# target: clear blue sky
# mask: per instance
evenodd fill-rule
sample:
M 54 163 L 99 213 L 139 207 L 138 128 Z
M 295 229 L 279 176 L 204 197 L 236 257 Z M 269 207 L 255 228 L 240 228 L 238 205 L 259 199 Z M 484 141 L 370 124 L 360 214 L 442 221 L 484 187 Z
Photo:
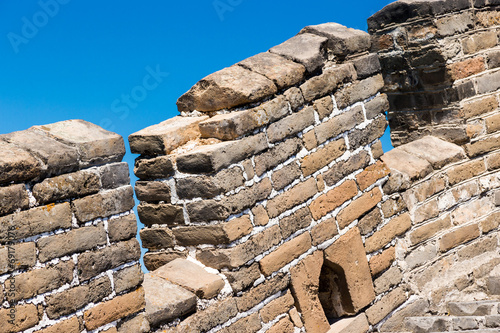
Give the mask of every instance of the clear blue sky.
M 23 130 L 35 125 L 46 124 L 69 119 L 84 119 L 116 132 L 127 138 L 129 134 L 177 115 L 176 99 L 204 76 L 268 49 L 292 37 L 307 25 L 334 22 L 366 31 L 366 19 L 392 1 L 388 0 L 327 1 L 311 0 L 307 1 L 219 0 L 194 1 L 142 0 L 101 1 L 91 0 L 5 0 L 0 2 L 0 134 Z M 150 71 L 159 73 L 157 81 L 151 80 L 144 84 L 143 79 Z M 127 153 L 125 159 L 131 166 L 136 156 Z M 135 93 L 136 100 L 124 101 L 123 96 Z

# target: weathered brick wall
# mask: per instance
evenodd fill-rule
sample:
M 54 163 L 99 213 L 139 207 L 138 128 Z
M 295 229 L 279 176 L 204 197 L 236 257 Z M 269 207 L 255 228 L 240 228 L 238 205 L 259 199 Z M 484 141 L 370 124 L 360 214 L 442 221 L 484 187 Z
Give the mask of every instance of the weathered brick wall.
M 364 246 L 366 236 L 382 217 L 374 213 L 360 220 L 382 201 L 381 186 L 387 178 L 389 170 L 378 160 L 382 154 L 380 139 L 387 127 L 384 112 L 388 108 L 386 96 L 379 93 L 383 83 L 377 56 L 368 52 L 371 44 L 369 34 L 330 23 L 305 28 L 298 35 L 265 53 L 250 58 L 206 77 L 180 98 L 177 104 L 183 115 L 145 129 L 128 137 L 132 152 L 142 155 L 136 160 L 135 173 L 141 179 L 136 187 L 139 217 L 146 226 L 140 233 L 144 247 L 149 249 L 144 258 L 146 266 L 154 271 L 146 276 L 147 313 L 154 327 L 177 324 L 171 332 L 235 332 L 248 331 L 289 332 L 295 329 L 311 332 L 326 332 L 330 327 L 317 295 L 311 294 L 311 290 L 318 290 L 322 265 L 332 280 L 339 268 L 345 272 L 349 295 L 336 295 L 342 299 L 329 305 L 329 317 L 355 314 L 371 304 L 379 293 L 375 292 Z M 355 324 L 368 327 L 365 317 L 360 317 Z M 323 293 L 336 293 L 328 288 Z
M 125 150 L 123 139 L 118 135 L 104 130 L 97 126 L 83 121 L 73 120 L 33 128 L 0 136 L 0 304 L 0 332 L 95 332 L 99 331 L 116 332 L 138 332 L 137 327 L 147 324 L 142 313 L 145 307 L 144 290 L 140 287 L 143 277 L 138 261 L 140 257 L 140 246 L 135 238 L 137 227 L 133 211 L 134 203 L 127 163 L 121 163 Z
M 498 130 L 498 91 L 500 87 L 500 51 L 498 37 L 500 25 L 500 13 L 497 1 L 481 0 L 430 0 L 428 1 L 398 1 L 386 7 L 368 20 L 373 39 L 373 50 L 378 51 L 382 65 L 386 85 L 384 89 L 391 103 L 389 117 L 392 138 L 395 145 L 399 145 L 427 135 L 433 135 L 466 147 L 469 155 L 483 154 L 492 149 L 500 147 L 498 134 L 492 134 Z

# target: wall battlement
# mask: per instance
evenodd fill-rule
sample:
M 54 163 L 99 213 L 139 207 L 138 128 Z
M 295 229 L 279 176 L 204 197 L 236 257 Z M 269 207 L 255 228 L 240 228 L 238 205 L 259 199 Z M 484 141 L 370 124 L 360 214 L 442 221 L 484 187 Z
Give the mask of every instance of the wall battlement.
M 0 251 L 8 258 L 14 247 L 16 267 L 0 257 L 1 318 L 8 320 L 13 308 L 17 314 L 8 332 L 222 332 L 296 333 L 359 332 L 423 332 L 473 330 L 497 331 L 500 282 L 499 228 L 500 224 L 500 175 L 498 47 L 500 4 L 495 0 L 403 0 L 387 6 L 368 20 L 370 34 L 332 23 L 309 26 L 284 43 L 203 78 L 176 102 L 180 115 L 128 136 L 131 152 L 140 155 L 135 162 L 137 210 L 144 227 L 140 232 L 148 274 L 140 272 L 133 199 L 126 163 L 120 163 L 125 151 L 122 137 L 82 121 L 67 121 L 0 136 Z M 395 149 L 384 153 L 380 142 L 389 122 Z M 15 281 L 16 296 L 9 296 L 10 281 Z

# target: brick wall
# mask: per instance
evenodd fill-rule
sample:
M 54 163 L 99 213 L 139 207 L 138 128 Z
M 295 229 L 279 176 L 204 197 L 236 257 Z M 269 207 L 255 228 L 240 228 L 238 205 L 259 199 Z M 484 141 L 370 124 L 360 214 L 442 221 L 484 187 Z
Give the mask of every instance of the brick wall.
M 123 138 L 84 121 L 72 120 L 33 128 L 0 136 L 0 304 L 1 332 L 118 332 L 136 332 L 134 325 L 148 324 L 143 315 L 145 304 L 141 270 L 139 265 L 140 247 L 135 237 L 137 229 L 132 188 L 130 184 L 127 163 L 121 163 L 125 150 Z

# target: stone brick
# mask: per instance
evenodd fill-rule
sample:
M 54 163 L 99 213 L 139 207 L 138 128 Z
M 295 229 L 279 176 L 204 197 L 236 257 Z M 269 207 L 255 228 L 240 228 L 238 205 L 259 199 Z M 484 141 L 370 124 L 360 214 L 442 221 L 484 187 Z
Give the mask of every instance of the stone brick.
M 322 120 L 327 117 L 332 113 L 333 109 L 333 101 L 331 96 L 326 96 L 324 97 L 319 99 L 313 102 L 313 106 L 320 118 L 320 120 Z
M 372 276 L 376 276 L 385 270 L 390 267 L 395 259 L 395 248 L 394 246 L 385 250 L 381 253 L 376 255 L 371 258 L 369 263 Z
M 181 154 L 176 157 L 177 165 L 179 171 L 187 173 L 209 173 L 216 172 L 235 163 L 239 162 L 268 148 L 265 133 L 260 133 L 253 136 L 249 136 L 239 140 L 229 141 L 197 147 L 186 153 Z
M 500 130 L 500 114 L 496 114 L 485 118 L 485 120 L 487 133 L 492 133 L 496 132 Z
M 316 199 L 310 204 L 309 209 L 310 209 L 314 219 L 317 220 L 330 212 L 355 196 L 358 192 L 358 190 L 355 181 L 351 180 L 347 180 L 339 186 L 322 195 Z
M 498 108 L 498 102 L 495 96 L 487 96 L 479 99 L 475 99 L 472 101 L 468 102 L 463 105 L 463 109 L 465 118 L 471 118 L 483 114 L 488 113 Z
M 36 250 L 34 242 L 28 242 L 26 243 L 18 243 L 18 244 L 0 247 L 0 274 L 4 275 L 3 274 L 17 270 L 28 269 L 34 266 L 36 262 Z M 3 297 L 4 296 L 0 297 L 0 302 Z M 10 261 L 14 258 L 13 262 Z
M 119 243 L 102 249 L 84 253 L 78 256 L 78 273 L 80 281 L 85 281 L 103 272 L 120 266 L 127 263 L 139 260 L 141 251 L 138 241 L 135 238 L 128 241 Z
M 131 214 L 117 218 L 115 218 L 108 220 L 108 234 L 110 242 L 115 242 L 129 239 L 133 237 L 137 234 L 137 222 L 135 214 L 131 213 Z
M 310 73 L 314 72 L 322 66 L 325 60 L 326 44 L 328 40 L 327 38 L 308 33 L 307 33 L 297 35 L 286 41 L 270 49 L 269 52 L 281 55 L 281 56 L 299 63 L 305 66 L 306 70 Z
M 348 175 L 354 172 L 367 166 L 370 162 L 370 157 L 368 153 L 364 149 L 361 152 L 351 157 L 346 161 L 340 161 L 332 166 L 324 175 L 324 179 L 328 186 L 332 186 L 344 178 Z
M 224 282 L 222 278 L 217 275 L 209 273 L 199 266 L 192 262 L 185 259 L 177 259 L 156 270 L 152 273 L 153 275 L 164 279 L 180 286 L 194 293 L 201 298 L 209 299 L 217 295 L 224 286 Z
M 484 316 L 491 315 L 494 309 L 495 303 L 490 301 L 475 301 L 470 302 L 452 302 L 448 303 L 448 311 L 451 316 Z
M 73 275 L 74 263 L 70 260 L 31 271 L 15 276 L 15 281 L 16 291 L 15 295 L 7 295 L 7 299 L 9 302 L 22 300 L 23 299 L 28 299 L 40 294 L 59 288 L 73 280 Z
M 152 204 L 141 202 L 137 208 L 137 211 L 141 222 L 147 226 L 151 226 L 155 224 L 166 224 L 171 226 L 176 225 L 181 225 L 185 223 L 184 218 L 182 206 L 178 206 L 169 204 Z
M 317 147 L 318 145 L 315 132 L 312 130 L 308 132 L 303 134 L 303 138 L 304 146 L 307 150 L 311 150 Z
M 105 276 L 92 281 L 88 284 L 74 287 L 57 294 L 51 295 L 46 297 L 46 313 L 50 319 L 56 319 L 62 316 L 71 314 L 91 303 L 97 303 L 112 293 L 111 283 L 108 277 Z
M 357 106 L 341 114 L 336 116 L 329 120 L 317 126 L 314 130 L 319 144 L 325 143 L 328 139 L 336 137 L 342 133 L 347 131 L 353 128 L 364 120 L 363 110 L 361 106 Z
M 378 250 L 382 248 L 396 237 L 401 235 L 407 231 L 411 226 L 411 220 L 409 215 L 410 214 L 406 213 L 394 218 L 390 220 L 388 224 L 387 224 L 377 231 L 370 237 L 365 240 L 365 245 L 367 253 L 370 253 Z
M 8 322 L 14 318 L 10 318 L 11 308 L 4 308 L 0 309 L 0 320 L 3 324 L 3 329 L 5 333 L 14 333 L 23 331 L 35 326 L 39 323 L 36 306 L 33 304 L 26 304 L 22 305 L 18 305 L 14 307 L 15 311 L 15 315 L 14 324 Z
M 413 318 L 409 318 L 405 321 L 404 326 L 406 330 L 415 331 L 441 332 L 448 331 L 451 323 L 451 318 L 441 317 L 415 317 Z
M 452 225 L 450 215 L 446 215 L 445 217 L 440 218 L 435 221 L 426 224 L 416 229 L 410 233 L 410 239 L 413 246 L 419 243 L 427 240 L 431 238 L 441 231 L 449 229 Z
M 498 241 L 496 237 L 489 237 L 476 241 L 471 244 L 466 246 L 458 251 L 458 258 L 461 260 L 470 260 L 483 254 L 489 252 L 495 252 L 498 247 Z
M 255 171 L 254 169 L 252 160 L 249 159 L 241 163 L 242 167 L 243 165 L 244 173 L 247 175 L 244 175 L 245 180 L 250 180 L 254 178 L 255 176 Z M 234 169 L 236 169 L 235 167 Z M 232 170 L 231 168 L 230 170 Z M 229 181 L 229 178 L 228 179 Z
M 380 115 L 385 113 L 389 108 L 389 102 L 386 94 L 381 94 L 373 99 L 366 103 L 365 104 L 366 117 L 369 119 L 375 118 Z
M 93 330 L 101 326 L 105 325 L 121 318 L 124 318 L 140 311 L 145 308 L 145 296 L 144 289 L 141 287 L 135 291 L 124 295 L 118 296 L 108 301 L 99 304 L 94 307 L 89 309 L 84 312 L 85 327 L 89 330 Z
M 492 51 L 487 54 L 487 64 L 489 69 L 497 68 L 500 67 L 500 52 L 496 51 Z
M 381 208 L 385 218 L 389 218 L 401 212 L 407 208 L 406 202 L 404 200 L 401 196 L 397 195 L 396 195 L 392 197 L 391 197 L 382 203 Z
M 356 129 L 352 131 L 349 135 L 349 141 L 350 149 L 354 150 L 358 148 L 369 144 L 381 138 L 384 134 L 386 130 L 388 124 L 385 116 L 380 116 L 372 120 L 372 122 L 362 129 Z
M 382 332 L 395 332 L 403 330 L 404 320 L 411 317 L 422 316 L 428 312 L 429 308 L 429 302 L 424 299 L 417 299 L 392 315 L 381 327 Z
M 323 262 L 323 255 L 322 251 L 317 251 L 313 254 L 308 256 L 290 270 L 291 279 L 291 283 L 290 287 L 298 309 L 301 314 L 307 332 L 318 333 L 323 333 L 330 329 L 330 326 L 324 312 L 322 305 L 318 296 L 319 290 L 319 279 Z
M 42 238 L 37 241 L 38 255 L 40 261 L 45 262 L 53 259 L 70 255 L 92 249 L 106 244 L 107 241 L 106 232 L 102 223 L 98 225 L 75 229 L 66 233 Z
M 200 332 L 206 332 L 215 326 L 222 325 L 230 319 L 235 317 L 238 313 L 235 298 L 230 298 L 220 302 L 216 303 L 213 305 L 202 311 L 197 312 L 183 321 L 169 333 L 182 333 L 187 332 L 191 333 Z
M 204 244 L 220 245 L 221 244 L 228 244 L 250 233 L 253 228 L 252 224 L 248 215 L 245 215 L 241 217 L 234 219 L 229 222 L 225 223 L 202 226 L 188 226 L 174 229 L 173 232 L 178 245 L 183 246 L 188 246 Z
M 270 80 L 264 76 L 255 72 L 246 69 L 238 65 L 234 65 L 211 74 L 201 80 L 197 83 L 187 92 L 180 97 L 177 102 L 178 111 L 193 111 L 195 110 L 205 112 L 221 110 L 259 101 L 268 96 L 274 95 L 277 91 L 276 85 Z
M 497 45 L 497 36 L 495 31 L 484 31 L 486 32 L 477 33 L 463 40 L 462 43 L 463 50 L 465 54 L 471 54 L 479 51 L 485 49 L 491 48 Z
M 233 190 L 244 185 L 245 181 L 243 174 L 243 170 L 238 167 L 234 167 L 232 168 L 223 170 L 212 176 L 205 176 L 181 178 L 176 180 L 176 191 L 180 199 L 207 198 L 211 198 L 216 196 Z
M 305 207 L 296 211 L 288 216 L 284 217 L 279 220 L 279 225 L 281 230 L 281 234 L 283 239 L 287 239 L 293 234 L 302 229 L 306 228 L 311 225 L 312 219 L 310 211 Z
M 367 318 L 365 314 L 361 312 L 358 316 L 350 318 L 341 319 L 331 326 L 331 332 L 346 333 L 357 333 L 355 332 L 365 333 L 369 331 L 369 326 Z
M 137 181 L 135 184 L 135 192 L 138 200 L 143 201 L 152 202 L 156 202 L 163 201 L 169 203 L 171 200 L 171 194 L 170 185 L 167 183 L 159 181 Z
M 252 213 L 254 216 L 254 224 L 257 226 L 263 226 L 267 225 L 269 221 L 269 217 L 265 208 L 261 205 L 259 205 L 252 209 Z
M 269 141 L 273 143 L 283 140 L 287 137 L 295 135 L 315 123 L 314 112 L 314 107 L 308 107 L 300 111 L 284 118 L 272 124 L 268 127 L 267 134 Z
M 222 201 L 223 206 L 227 209 L 230 214 L 236 214 L 241 212 L 248 208 L 253 207 L 256 203 L 265 199 L 271 194 L 272 190 L 272 186 L 271 182 L 269 178 L 264 178 L 259 183 L 255 183 L 251 186 L 241 190 L 237 193 L 228 197 L 224 198 Z M 190 215 L 192 221 L 200 221 L 198 218 L 194 218 Z M 189 205 L 188 212 L 191 213 L 190 208 L 194 205 Z M 207 221 L 205 217 L 205 219 L 201 221 Z M 199 212 L 202 213 L 207 213 L 205 212 Z
M 48 327 L 38 331 L 35 332 L 38 333 L 57 333 L 61 332 L 70 333 L 79 333 L 81 332 L 80 327 L 80 322 L 78 317 L 75 316 L 71 318 L 60 322 Z
M 178 251 L 169 249 L 169 250 L 162 252 L 148 252 L 144 254 L 143 261 L 144 259 L 144 264 L 149 271 L 153 271 L 178 258 L 186 258 L 188 253 L 185 251 Z
M 369 54 L 352 60 L 356 70 L 358 78 L 365 78 L 381 71 L 381 67 L 378 55 L 374 54 Z
M 113 273 L 114 287 L 116 293 L 119 294 L 129 289 L 135 288 L 143 282 L 144 278 L 144 274 L 141 269 L 140 265 L 134 265 L 115 272 Z
M 284 94 L 283 94 L 287 100 L 290 104 L 292 111 L 296 112 L 297 111 L 302 108 L 305 102 L 302 93 L 300 89 L 296 87 L 292 87 L 284 92 Z
M 332 304 L 333 307 L 341 306 L 344 313 L 338 313 L 341 311 L 336 311 L 339 315 L 344 314 L 355 314 L 368 305 L 375 299 L 375 295 L 373 287 L 372 279 L 365 251 L 359 230 L 356 228 L 350 230 L 325 250 L 325 260 L 324 264 L 337 274 L 344 275 L 338 278 L 345 279 L 347 286 L 347 290 L 340 292 L 341 304 Z M 335 293 L 331 289 L 329 293 Z
M 150 332 L 150 327 L 149 322 L 146 315 L 144 313 L 140 313 L 134 317 L 125 321 L 123 321 L 119 324 L 117 333 L 145 333 Z
M 262 326 L 258 312 L 238 320 L 234 323 L 229 326 L 222 329 L 218 332 L 225 333 L 237 333 L 241 332 L 248 333 L 254 333 L 260 330 Z
M 279 144 L 260 155 L 255 156 L 255 171 L 258 176 L 260 176 L 265 172 L 275 167 L 284 162 L 294 155 L 296 155 L 302 148 L 302 141 L 298 138 L 291 138 Z
M 414 223 L 418 224 L 419 223 L 423 222 L 436 217 L 438 216 L 440 212 L 439 209 L 437 199 L 433 199 L 433 200 L 427 202 L 418 207 L 417 208 L 414 212 Z
M 311 229 L 311 235 L 314 247 L 326 241 L 331 239 L 338 234 L 337 225 L 334 218 L 332 218 L 319 223 Z
M 366 213 L 378 204 L 382 199 L 382 194 L 379 188 L 375 187 L 374 189 L 364 194 L 358 198 L 352 201 L 348 206 L 341 210 L 337 216 L 337 221 L 339 224 L 339 228 L 343 229 L 355 220 Z
M 203 249 L 197 253 L 197 259 L 205 265 L 217 269 L 226 268 L 236 268 L 241 266 L 281 242 L 281 235 L 279 227 L 276 225 L 253 236 L 245 242 L 232 248 L 226 249 Z
M 5 216 L 6 217 L 0 217 L 0 243 L 5 243 L 9 241 L 27 238 L 33 236 L 63 228 L 63 229 L 70 228 L 72 224 L 72 216 L 69 202 L 59 204 L 39 207 Z M 9 230 L 9 227 L 15 227 L 15 230 Z
M 483 75 L 475 79 L 477 86 L 477 93 L 480 94 L 485 94 L 485 93 L 497 91 L 500 87 L 500 82 L 499 84 L 498 80 L 500 77 L 500 72 L 496 71 L 498 72 L 488 73 Z
M 487 233 L 493 230 L 498 228 L 500 224 L 500 212 L 496 212 L 491 215 L 480 221 L 480 226 L 483 233 Z
M 296 179 L 300 179 L 301 171 L 299 165 L 296 163 L 290 163 L 282 168 L 273 172 L 272 176 L 273 188 L 278 191 L 282 190 L 284 188 L 288 185 L 295 181 Z
M 402 287 L 398 287 L 383 297 L 377 302 L 369 308 L 365 312 L 367 316 L 368 320 L 371 325 L 374 325 L 378 323 L 383 319 L 390 313 L 395 309 L 405 302 L 407 298 L 404 290 Z
M 258 128 L 274 122 L 286 116 L 289 112 L 289 106 L 284 96 L 280 96 L 268 102 L 266 102 L 252 109 L 216 115 L 200 123 L 199 125 L 202 137 L 207 138 L 216 138 L 222 140 L 234 140 L 246 134 L 249 134 L 253 131 Z
M 289 313 L 290 318 L 295 326 L 299 328 L 301 328 L 303 327 L 303 323 L 299 314 L 296 308 L 294 307 L 289 311 L 288 315 Z
M 130 135 L 128 138 L 132 154 L 157 155 L 169 154 L 172 151 L 190 141 L 200 137 L 200 132 L 198 126 L 199 123 L 209 118 L 207 117 L 187 117 L 177 116 L 155 125 L 150 126 Z
M 28 194 L 24 185 L 25 184 L 18 184 L 5 187 L 0 187 L 0 215 L 10 214 L 18 209 L 27 209 L 29 206 L 29 201 Z
M 417 202 L 422 202 L 434 195 L 440 192 L 446 188 L 446 183 L 444 178 L 440 176 L 432 177 L 413 187 L 407 192 L 415 196 Z M 405 197 L 405 201 L 409 202 L 410 200 Z
M 255 262 L 251 266 L 247 267 L 241 267 L 238 271 L 232 272 L 225 272 L 223 273 L 226 277 L 232 288 L 234 293 L 237 293 L 253 285 L 255 281 L 261 277 L 261 274 L 259 268 L 259 264 Z
M 129 211 L 135 206 L 133 195 L 133 190 L 131 186 L 127 186 L 75 200 L 73 200 L 72 205 L 75 215 L 79 222 L 85 222 L 93 220 L 100 217 L 102 218 Z
M 139 157 L 135 162 L 134 173 L 139 179 L 144 180 L 151 180 L 167 178 L 173 175 L 175 171 L 174 170 L 172 161 L 170 157 L 164 156 L 159 156 L 152 158 L 143 158 Z
M 322 97 L 334 91 L 343 83 L 351 82 L 356 79 L 356 71 L 352 63 L 348 63 L 324 69 L 322 73 L 311 78 L 301 85 L 300 88 L 303 94 L 305 101 L 309 102 Z
M 263 307 L 259 312 L 262 319 L 265 324 L 273 320 L 278 316 L 287 313 L 294 305 L 294 300 L 289 289 L 284 295 L 272 301 Z
M 500 135 L 496 134 L 466 145 L 466 150 L 469 157 L 472 157 L 488 153 L 499 148 L 500 148 Z
M 265 52 L 266 53 L 261 53 L 246 59 L 238 63 L 239 65 L 249 69 L 262 75 L 273 81 L 280 90 L 294 85 L 302 81 L 305 73 L 305 68 L 303 66 L 273 53 Z
M 370 37 L 367 33 L 363 31 L 345 27 L 345 26 L 335 23 L 325 23 L 317 25 L 309 26 L 302 29 L 300 33 L 311 33 L 328 38 L 328 48 L 334 55 L 350 55 L 356 53 L 360 53 L 368 50 L 371 44 Z
M 485 62 L 483 57 L 475 57 L 477 58 L 472 58 L 456 63 L 452 64 L 448 66 L 449 72 L 449 76 L 450 74 L 452 80 L 457 80 L 465 78 L 479 73 L 485 70 Z
M 267 207 L 267 211 L 270 218 L 276 217 L 287 210 L 292 208 L 297 205 L 306 201 L 317 193 L 317 188 L 316 181 L 313 177 L 307 180 L 296 185 L 287 191 L 279 195 L 268 201 Z
M 343 109 L 357 102 L 362 101 L 370 97 L 375 95 L 382 89 L 384 85 L 384 81 L 382 75 L 378 73 L 378 75 L 373 76 L 354 83 L 350 86 L 338 91 L 335 95 L 335 98 L 340 109 Z
M 357 226 L 358 226 L 362 235 L 366 235 L 373 231 L 375 229 L 382 223 L 383 219 L 381 214 L 380 209 L 376 208 L 370 212 L 360 219 Z
M 477 223 L 472 225 L 466 226 L 452 231 L 443 236 L 440 241 L 440 252 L 446 252 L 455 247 L 459 245 L 467 242 L 480 236 L 480 231 Z
M 485 326 L 489 328 L 496 328 L 500 327 L 500 316 L 498 315 L 492 315 L 490 316 L 486 316 L 485 319 Z
M 441 36 L 449 36 L 463 33 L 473 28 L 474 28 L 474 22 L 473 18 L 471 14 L 467 12 L 456 15 L 448 16 L 436 20 L 437 33 Z
M 271 296 L 278 292 L 286 289 L 290 281 L 290 277 L 286 274 L 281 273 L 251 289 L 240 297 L 236 299 L 238 309 L 241 313 L 247 311 Z
M 315 152 L 305 157 L 300 161 L 301 165 L 302 172 L 304 176 L 308 176 L 321 169 L 325 167 L 336 159 L 343 155 L 347 148 L 344 138 L 338 140 L 329 142 L 324 146 L 320 148 Z
M 77 148 L 78 149 L 80 162 L 82 166 L 99 165 L 115 162 L 120 162 L 125 154 L 125 147 L 123 138 L 118 134 L 105 130 L 98 126 L 83 120 L 68 120 L 47 125 L 39 126 L 35 126 L 32 128 L 45 132 L 51 137 L 59 141 Z
M 376 279 L 374 282 L 375 293 L 378 295 L 383 293 L 398 285 L 402 281 L 403 277 L 401 270 L 397 266 L 393 266 Z
M 486 133 L 485 124 L 484 120 L 480 119 L 478 120 L 468 121 L 467 124 L 467 129 L 466 129 L 468 137 L 472 139 L 476 138 Z
M 99 176 L 100 176 L 102 188 L 107 189 L 112 189 L 128 185 L 130 184 L 130 180 L 129 169 L 128 163 L 124 162 L 120 163 L 116 163 L 104 165 L 98 168 Z
M 479 160 L 474 160 L 448 169 L 446 173 L 448 177 L 449 184 L 454 185 L 465 180 L 467 180 L 477 176 L 486 171 L 486 167 L 483 159 L 477 159 Z
M 399 148 L 408 153 L 428 161 L 435 170 L 439 169 L 446 165 L 465 159 L 465 154 L 462 148 L 456 145 L 431 136 L 426 136 L 426 137 L 399 147 Z
M 0 141 L 0 184 L 7 184 L 13 181 L 20 182 L 32 179 L 38 177 L 41 173 L 41 166 L 34 156 L 12 144 L 9 144 L 4 141 Z
M 384 163 L 392 170 L 396 170 L 408 176 L 410 180 L 414 180 L 422 178 L 429 174 L 432 170 L 431 164 L 427 161 L 423 159 L 396 148 L 384 154 L 381 158 Z
M 150 250 L 159 250 L 167 248 L 173 248 L 175 244 L 175 238 L 173 232 L 167 227 L 155 227 L 153 228 L 145 228 L 140 231 L 140 236 L 143 247 Z
M 297 258 L 308 250 L 311 246 L 311 238 L 309 233 L 305 232 L 299 236 L 281 245 L 273 252 L 272 252 L 266 256 L 259 262 L 261 270 L 266 277 L 277 271 L 293 260 Z

